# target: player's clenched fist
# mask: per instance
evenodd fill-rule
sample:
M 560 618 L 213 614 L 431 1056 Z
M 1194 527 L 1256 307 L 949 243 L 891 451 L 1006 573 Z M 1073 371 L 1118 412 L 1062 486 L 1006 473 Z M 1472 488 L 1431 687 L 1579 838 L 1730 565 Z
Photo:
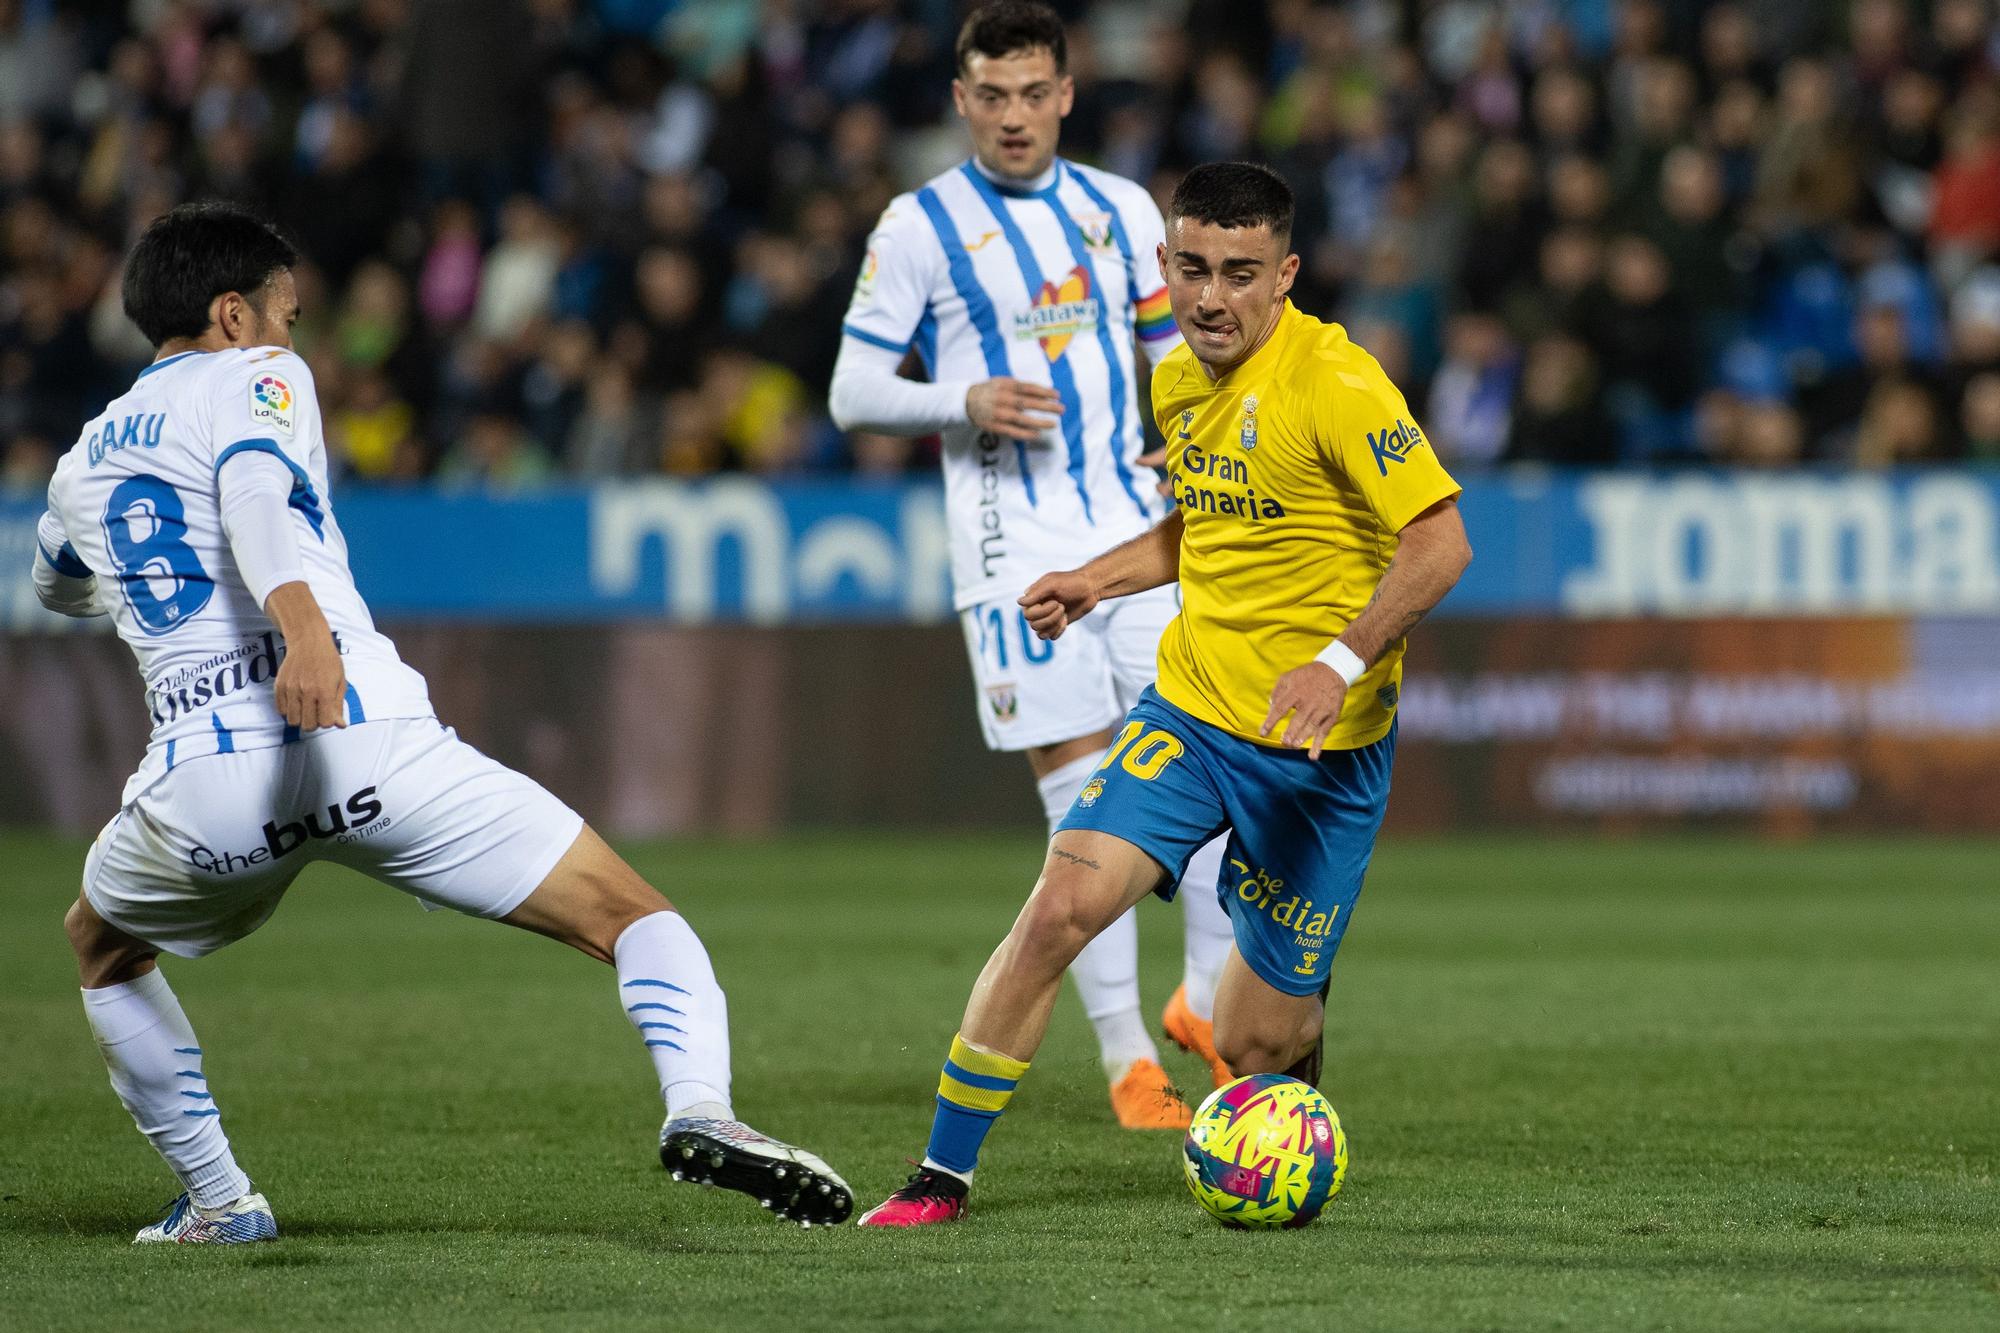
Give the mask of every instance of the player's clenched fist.
M 1055 419 L 1065 411 L 1062 400 L 1055 390 L 1046 386 L 999 376 L 974 385 L 967 391 L 966 406 L 970 421 L 982 430 L 1010 438 L 1032 439 L 1056 425 Z
M 1331 666 L 1315 661 L 1287 672 L 1278 679 L 1273 689 L 1270 707 L 1259 734 L 1267 737 L 1288 712 L 1293 718 L 1282 733 L 1281 742 L 1286 747 L 1307 749 L 1311 759 L 1319 759 L 1326 738 L 1339 720 L 1347 684 Z
M 1049 573 L 1032 584 L 1019 600 L 1025 620 L 1041 639 L 1052 640 L 1060 636 L 1069 624 L 1089 613 L 1101 600 L 1093 581 L 1080 570 Z

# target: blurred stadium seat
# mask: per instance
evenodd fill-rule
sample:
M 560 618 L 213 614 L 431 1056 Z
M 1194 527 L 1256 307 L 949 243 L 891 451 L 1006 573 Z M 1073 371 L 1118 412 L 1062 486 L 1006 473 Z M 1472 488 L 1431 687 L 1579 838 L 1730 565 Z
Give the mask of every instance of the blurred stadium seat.
M 947 97 L 957 4 L 865 0 L 773 6 L 742 0 L 0 0 L 0 454 L 8 481 L 32 485 L 93 405 L 123 386 L 146 351 L 116 310 L 117 255 L 145 220 L 179 198 L 220 195 L 261 206 L 296 231 L 313 260 L 302 335 L 350 476 L 530 485 L 551 475 L 896 472 L 928 465 L 918 445 L 839 436 L 823 411 L 840 314 L 870 223 L 891 195 L 961 152 Z M 1079 94 L 1064 150 L 1166 189 L 1185 166 L 1209 158 L 1262 158 L 1283 170 L 1301 193 L 1302 306 L 1343 320 L 1393 368 L 1453 464 L 1699 461 L 1765 467 L 1818 459 L 1860 466 L 2000 457 L 2000 98 L 1989 0 L 1792 5 L 1766 0 L 1461 0 L 1267 4 L 1070 2 Z

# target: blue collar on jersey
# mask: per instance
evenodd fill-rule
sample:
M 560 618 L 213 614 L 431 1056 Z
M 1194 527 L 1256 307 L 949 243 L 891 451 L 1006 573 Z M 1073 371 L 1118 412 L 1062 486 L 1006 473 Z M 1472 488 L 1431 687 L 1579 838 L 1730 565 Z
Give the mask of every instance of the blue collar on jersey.
M 190 357 L 205 354 L 198 349 L 187 351 L 156 361 L 139 372 L 138 378 L 142 378 L 146 375 L 177 363 Z
M 1021 182 L 997 175 L 989 169 L 975 156 L 967 164 L 1003 195 L 1015 198 L 1051 197 L 1061 179 L 1062 162 L 1057 158 L 1046 171 L 1030 182 Z

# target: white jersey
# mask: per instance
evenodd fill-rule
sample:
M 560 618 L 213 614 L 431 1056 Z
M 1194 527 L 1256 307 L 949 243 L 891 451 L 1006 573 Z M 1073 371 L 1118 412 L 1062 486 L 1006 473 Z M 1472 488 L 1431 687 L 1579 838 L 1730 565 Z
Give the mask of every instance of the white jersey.
M 347 721 L 433 716 L 426 684 L 376 629 L 351 577 L 345 542 L 329 504 L 326 450 L 311 374 L 302 359 L 282 348 L 186 353 L 157 362 L 94 420 L 60 461 L 49 489 L 49 509 L 64 541 L 45 555 L 61 570 L 95 574 L 100 598 L 138 661 L 154 726 L 147 756 L 124 796 L 127 802 L 173 766 L 190 758 L 280 745 L 298 738 L 274 705 L 273 681 L 286 647 L 275 626 L 244 584 L 221 521 L 218 476 L 222 463 L 239 450 L 261 450 L 282 459 L 295 477 L 290 504 L 307 581 L 339 644 L 348 684 Z
M 967 423 L 941 432 L 956 606 L 961 610 L 995 598 L 1011 598 L 1049 570 L 1072 567 L 1149 528 L 1167 513 L 1151 472 L 1135 462 L 1142 450 L 1146 386 L 1139 383 L 1133 338 L 1144 337 L 1154 361 L 1177 339 L 1155 255 L 1165 231 L 1159 209 L 1141 185 L 1059 159 L 1042 189 L 1026 190 L 994 182 L 969 162 L 892 201 L 876 227 L 842 330 L 846 335 L 895 352 L 916 348 L 935 383 L 1009 377 L 1054 387 L 1066 405 L 1058 424 L 1033 441 L 1004 440 Z

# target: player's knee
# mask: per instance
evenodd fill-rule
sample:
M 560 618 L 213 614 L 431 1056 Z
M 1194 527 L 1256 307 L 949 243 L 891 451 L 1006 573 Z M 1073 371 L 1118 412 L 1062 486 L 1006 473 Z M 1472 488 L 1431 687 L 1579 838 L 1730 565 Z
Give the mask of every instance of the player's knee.
M 616 942 L 635 921 L 673 908 L 667 899 L 606 845 L 592 830 L 585 828 L 573 847 L 528 898 L 502 919 L 508 924 L 556 939 L 602 962 L 614 963 Z
M 1095 927 L 1073 893 L 1060 886 L 1043 884 L 1030 899 L 1017 924 L 1015 932 L 1017 946 L 1022 955 L 1041 971 L 1060 976 L 1096 933 Z
M 72 949 L 78 959 L 87 964 L 107 959 L 111 955 L 127 951 L 121 947 L 132 943 L 129 939 L 106 922 L 80 898 L 67 909 L 64 918 L 64 929 Z
M 606 963 L 614 963 L 617 942 L 631 925 L 647 917 L 672 910 L 664 896 L 641 882 L 606 887 L 606 891 L 583 907 L 569 924 L 568 942 L 581 951 Z
M 75 955 L 80 959 L 88 958 L 93 952 L 98 933 L 99 920 L 80 899 L 70 905 L 64 916 L 63 923 L 66 936 Z
M 95 988 L 129 981 L 142 974 L 159 951 L 125 934 L 102 919 L 80 898 L 65 913 L 64 928 L 77 962 L 80 975 L 86 988 Z

